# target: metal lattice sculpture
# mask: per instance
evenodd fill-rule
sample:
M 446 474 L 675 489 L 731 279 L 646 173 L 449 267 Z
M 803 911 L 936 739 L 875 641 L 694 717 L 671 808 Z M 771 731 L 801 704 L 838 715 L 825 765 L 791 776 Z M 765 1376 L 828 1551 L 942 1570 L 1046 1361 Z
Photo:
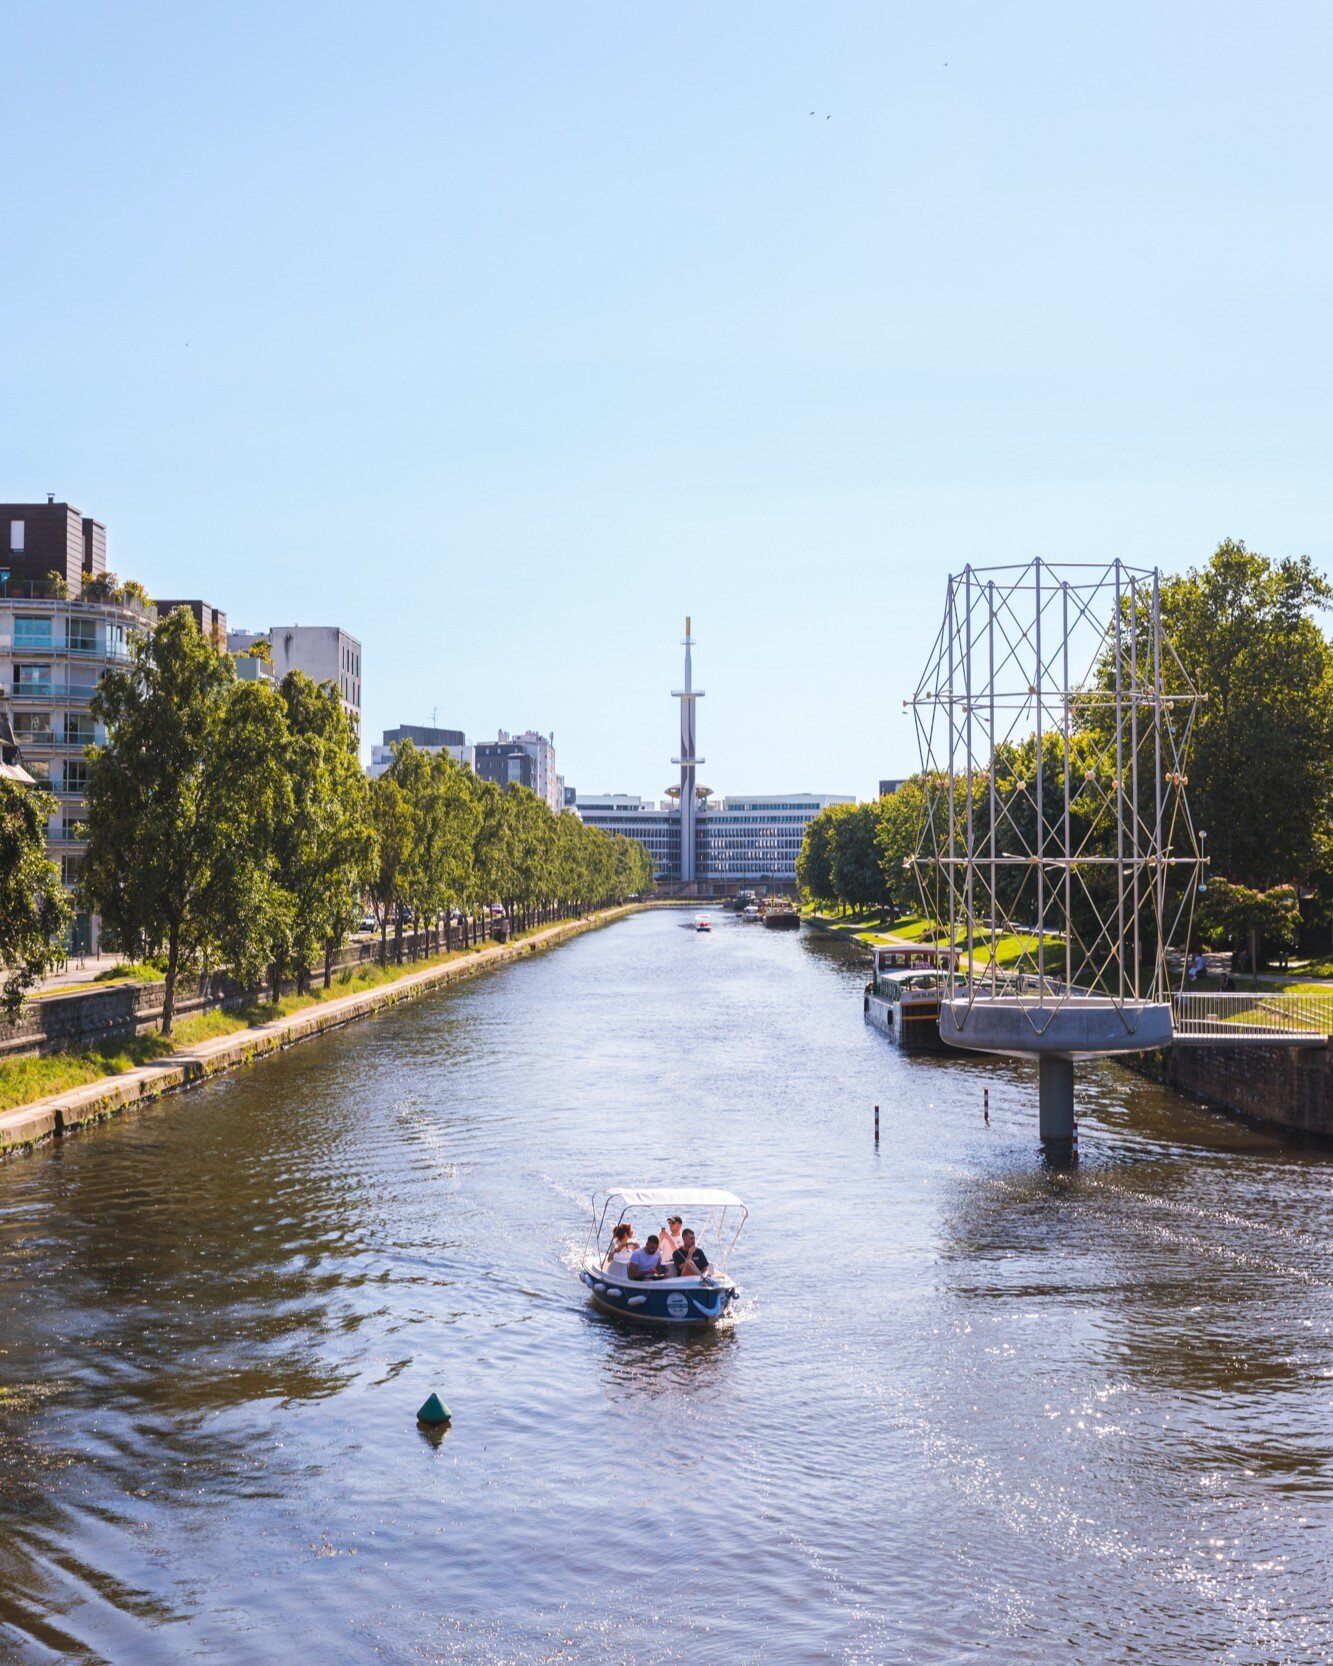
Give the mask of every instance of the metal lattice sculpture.
M 1114 562 L 1102 567 L 1055 565 L 1038 560 L 1021 567 L 972 569 L 950 578 L 944 622 L 911 705 L 916 720 L 925 790 L 923 825 L 915 863 L 926 909 L 965 955 L 953 1008 L 954 1040 L 964 1046 L 968 1016 L 978 1002 L 1015 1008 L 1026 1021 L 1014 1031 L 1033 1050 L 1106 1051 L 1134 1045 L 1144 1010 L 1167 999 L 1167 947 L 1187 947 L 1194 897 L 1202 882 L 1203 860 L 1186 799 L 1185 760 L 1196 708 L 1197 692 L 1161 628 L 1160 574 Z M 1079 1006 L 1101 1008 L 1110 1045 L 1079 1045 L 1079 1031 L 1060 1016 Z

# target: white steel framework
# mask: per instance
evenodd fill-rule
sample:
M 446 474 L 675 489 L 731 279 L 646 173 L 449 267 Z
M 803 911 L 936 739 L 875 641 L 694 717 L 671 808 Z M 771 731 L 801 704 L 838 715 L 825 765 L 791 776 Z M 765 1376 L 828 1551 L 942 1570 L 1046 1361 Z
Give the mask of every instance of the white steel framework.
M 950 1013 L 955 1043 L 1012 1051 L 1080 1053 L 1128 1050 L 1170 1039 L 1168 945 L 1185 947 L 1206 864 L 1187 804 L 1186 759 L 1198 695 L 1161 626 L 1161 574 L 1120 562 L 1085 566 L 1034 561 L 1023 566 L 965 570 L 949 579 L 944 621 L 910 706 L 917 728 L 927 801 L 915 864 L 925 907 L 962 953 L 959 988 Z M 995 1046 L 996 1035 L 1012 1035 L 1010 1046 Z M 1015 1022 L 997 1025 L 1001 1006 Z

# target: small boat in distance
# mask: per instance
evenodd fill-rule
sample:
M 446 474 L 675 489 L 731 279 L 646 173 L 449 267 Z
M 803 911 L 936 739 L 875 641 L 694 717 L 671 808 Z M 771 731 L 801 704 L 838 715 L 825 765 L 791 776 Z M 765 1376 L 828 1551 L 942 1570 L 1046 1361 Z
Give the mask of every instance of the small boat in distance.
M 738 1196 L 720 1189 L 676 1186 L 661 1188 L 615 1188 L 593 1196 L 592 1224 L 578 1275 L 596 1307 L 603 1312 L 638 1321 L 699 1328 L 718 1323 L 740 1294 L 725 1268 L 749 1213 Z M 677 1213 L 710 1260 L 701 1276 L 630 1279 L 628 1251 L 611 1252 L 615 1229 L 636 1213 L 641 1242 Z
M 706 915 L 701 915 L 696 918 L 695 927 L 696 932 L 707 932 L 711 931 L 711 922 Z
M 744 922 L 757 923 L 761 920 L 761 913 L 757 903 L 749 903 L 741 910 L 740 917 Z

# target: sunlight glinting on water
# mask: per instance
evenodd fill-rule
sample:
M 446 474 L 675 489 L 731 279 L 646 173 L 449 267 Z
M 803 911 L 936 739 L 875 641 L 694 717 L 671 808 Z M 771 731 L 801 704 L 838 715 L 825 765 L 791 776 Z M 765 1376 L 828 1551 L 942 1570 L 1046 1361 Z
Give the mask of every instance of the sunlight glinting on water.
M 902 1055 L 861 1021 L 862 959 L 845 943 L 718 920 L 705 936 L 656 911 L 345 1031 L 0 1169 L 0 1272 L 7 1314 L 0 1365 L 0 1655 L 16 1661 L 261 1662 L 290 1659 L 506 1662 L 881 1662 L 1153 1660 L 1312 1666 L 1333 1656 L 1326 1559 L 1333 1513 L 1333 1269 L 1327 1156 L 1205 1112 L 1110 1064 L 1080 1074 L 1081 1170 L 1053 1173 L 1039 1161 L 1032 1072 L 1002 1060 Z M 576 1279 L 594 1187 L 678 1182 L 734 1188 L 753 1210 L 732 1266 L 744 1293 L 733 1318 L 702 1336 L 660 1336 L 597 1315 Z M 425 1439 L 413 1414 L 433 1389 L 454 1409 L 447 1435 Z

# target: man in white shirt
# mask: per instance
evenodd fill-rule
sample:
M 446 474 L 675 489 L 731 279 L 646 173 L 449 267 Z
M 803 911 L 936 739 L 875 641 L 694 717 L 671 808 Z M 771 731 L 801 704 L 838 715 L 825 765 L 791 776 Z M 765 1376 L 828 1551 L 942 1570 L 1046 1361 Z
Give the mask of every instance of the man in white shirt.
M 653 1233 L 646 1240 L 643 1246 L 630 1255 L 628 1265 L 628 1276 L 633 1281 L 642 1281 L 661 1277 L 663 1269 L 659 1249 L 659 1237 Z

